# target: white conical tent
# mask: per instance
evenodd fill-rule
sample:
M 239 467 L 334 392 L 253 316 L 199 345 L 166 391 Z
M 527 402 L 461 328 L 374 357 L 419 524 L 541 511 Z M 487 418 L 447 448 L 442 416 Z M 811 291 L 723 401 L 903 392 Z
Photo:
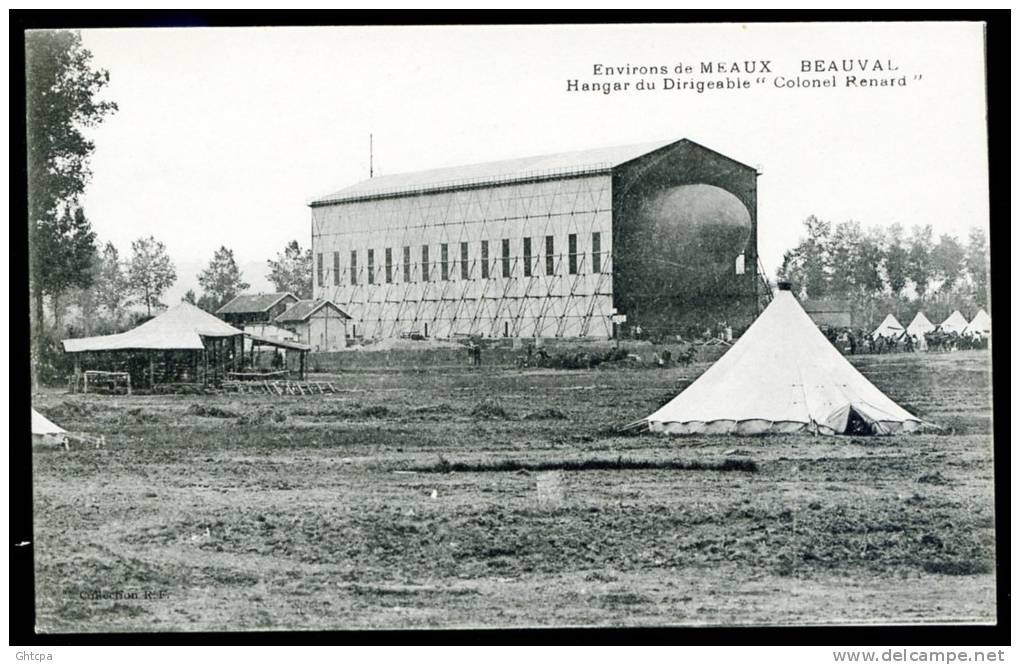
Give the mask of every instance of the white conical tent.
M 32 435 L 55 435 L 66 434 L 66 430 L 61 428 L 40 414 L 33 407 L 32 412 Z
M 890 313 L 875 330 L 872 334 L 872 338 L 877 340 L 880 337 L 899 337 L 904 331 L 904 329 L 893 315 Z
M 896 404 L 863 376 L 832 346 L 788 290 L 780 290 L 773 301 L 727 353 L 678 396 L 645 419 L 652 431 L 674 434 L 733 434 L 744 435 L 806 431 L 833 435 L 863 429 L 875 434 L 888 434 L 915 430 L 922 421 Z
M 44 445 L 54 444 L 67 446 L 68 437 L 68 433 L 63 429 L 39 413 L 33 407 L 32 412 L 32 437 L 33 445 L 37 444 Z
M 959 310 L 955 310 L 939 327 L 942 332 L 951 333 L 960 333 L 962 334 L 968 323 Z
M 919 311 L 908 326 L 906 330 L 909 335 L 916 338 L 923 338 L 925 334 L 934 331 L 936 326 L 927 319 L 923 312 Z
M 969 324 L 968 324 L 963 332 L 971 334 L 979 334 L 983 336 L 988 336 L 991 332 L 991 322 L 990 315 L 984 309 L 980 309 Z

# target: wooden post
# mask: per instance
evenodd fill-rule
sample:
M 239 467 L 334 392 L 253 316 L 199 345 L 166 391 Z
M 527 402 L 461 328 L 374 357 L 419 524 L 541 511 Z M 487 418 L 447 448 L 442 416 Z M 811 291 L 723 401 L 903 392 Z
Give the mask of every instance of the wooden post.
M 300 365 L 299 372 L 299 380 L 304 380 L 305 372 L 305 355 L 306 355 L 305 351 L 300 351 L 299 354 L 300 362 L 299 360 Z
M 154 375 L 155 371 L 154 354 L 151 350 L 148 354 L 149 362 L 149 385 L 150 389 L 154 389 L 155 381 Z

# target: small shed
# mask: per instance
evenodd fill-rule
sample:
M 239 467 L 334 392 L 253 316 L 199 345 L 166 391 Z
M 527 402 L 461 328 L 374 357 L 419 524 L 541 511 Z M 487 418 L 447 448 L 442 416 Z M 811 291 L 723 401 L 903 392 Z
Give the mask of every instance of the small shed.
M 852 318 L 849 303 L 845 300 L 830 298 L 818 298 L 804 301 L 802 307 L 812 320 L 820 327 L 843 328 L 848 328 L 852 326 Z
M 299 300 L 295 295 L 289 292 L 283 293 L 255 294 L 242 294 L 235 297 L 216 311 L 216 315 L 232 325 L 247 330 L 251 327 L 259 327 L 258 324 L 271 325 L 274 319 Z M 257 334 L 262 335 L 264 331 L 252 330 Z
M 346 323 L 351 317 L 329 300 L 320 299 L 300 300 L 274 319 L 276 324 L 295 333 L 300 341 L 310 347 L 314 351 L 335 351 L 346 347 L 347 334 Z

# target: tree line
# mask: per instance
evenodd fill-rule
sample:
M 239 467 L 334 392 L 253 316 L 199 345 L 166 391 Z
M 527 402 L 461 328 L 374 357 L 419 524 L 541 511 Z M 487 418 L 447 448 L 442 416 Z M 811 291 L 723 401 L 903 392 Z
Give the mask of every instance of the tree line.
M 956 309 L 970 317 L 981 307 L 990 311 L 987 236 L 980 227 L 971 228 L 965 242 L 950 234 L 941 234 L 936 241 L 931 225 L 917 225 L 906 231 L 900 224 L 866 228 L 856 221 L 834 223 L 810 216 L 804 221 L 804 235 L 797 245 L 785 253 L 777 277 L 792 282 L 795 291 L 804 299 L 838 298 L 847 301 L 856 325 L 872 328 L 891 311 L 905 326 L 920 309 L 936 324 Z
M 59 336 L 78 334 L 91 335 L 118 332 L 142 323 L 167 304 L 163 302 L 165 294 L 178 280 L 177 270 L 163 243 L 150 235 L 133 241 L 129 258 L 124 260 L 114 243 L 106 242 L 100 249 L 95 242 L 82 250 L 89 258 L 82 264 L 76 278 L 74 287 L 49 293 L 52 330 Z M 249 289 L 231 249 L 221 246 L 198 276 L 200 295 L 190 288 L 181 300 L 213 313 L 235 297 Z M 267 261 L 267 279 L 277 292 L 290 292 L 303 299 L 311 298 L 311 249 L 302 250 L 297 241 L 291 241 L 275 258 Z M 77 310 L 79 326 L 63 324 L 64 314 L 70 306 Z
M 37 363 L 47 352 L 56 352 L 58 340 L 68 335 L 63 317 L 70 306 L 81 314 L 81 329 L 73 332 L 89 335 L 117 332 L 140 322 L 162 306 L 165 293 L 177 280 L 177 270 L 163 243 L 151 235 L 132 241 L 129 258 L 123 259 L 114 244 L 99 242 L 80 200 L 91 178 L 90 159 L 95 147 L 87 133 L 118 110 L 116 102 L 100 98 L 110 79 L 109 72 L 95 67 L 77 31 L 55 30 L 26 32 L 26 98 L 30 305 L 33 352 Z M 201 297 L 190 291 L 184 299 L 213 312 L 250 285 L 243 280 L 232 251 L 222 246 L 198 277 Z M 278 290 L 290 291 L 303 298 L 311 298 L 311 253 L 292 240 L 276 258 L 268 261 L 268 278 Z M 130 307 L 144 307 L 145 314 L 130 320 L 126 313 Z

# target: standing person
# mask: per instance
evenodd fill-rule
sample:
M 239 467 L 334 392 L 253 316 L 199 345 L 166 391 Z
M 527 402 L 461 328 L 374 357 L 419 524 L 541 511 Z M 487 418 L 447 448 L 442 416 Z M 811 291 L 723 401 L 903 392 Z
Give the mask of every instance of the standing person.
M 474 352 L 475 364 L 476 366 L 481 367 L 482 363 L 481 356 L 481 345 L 477 344 L 474 348 Z

